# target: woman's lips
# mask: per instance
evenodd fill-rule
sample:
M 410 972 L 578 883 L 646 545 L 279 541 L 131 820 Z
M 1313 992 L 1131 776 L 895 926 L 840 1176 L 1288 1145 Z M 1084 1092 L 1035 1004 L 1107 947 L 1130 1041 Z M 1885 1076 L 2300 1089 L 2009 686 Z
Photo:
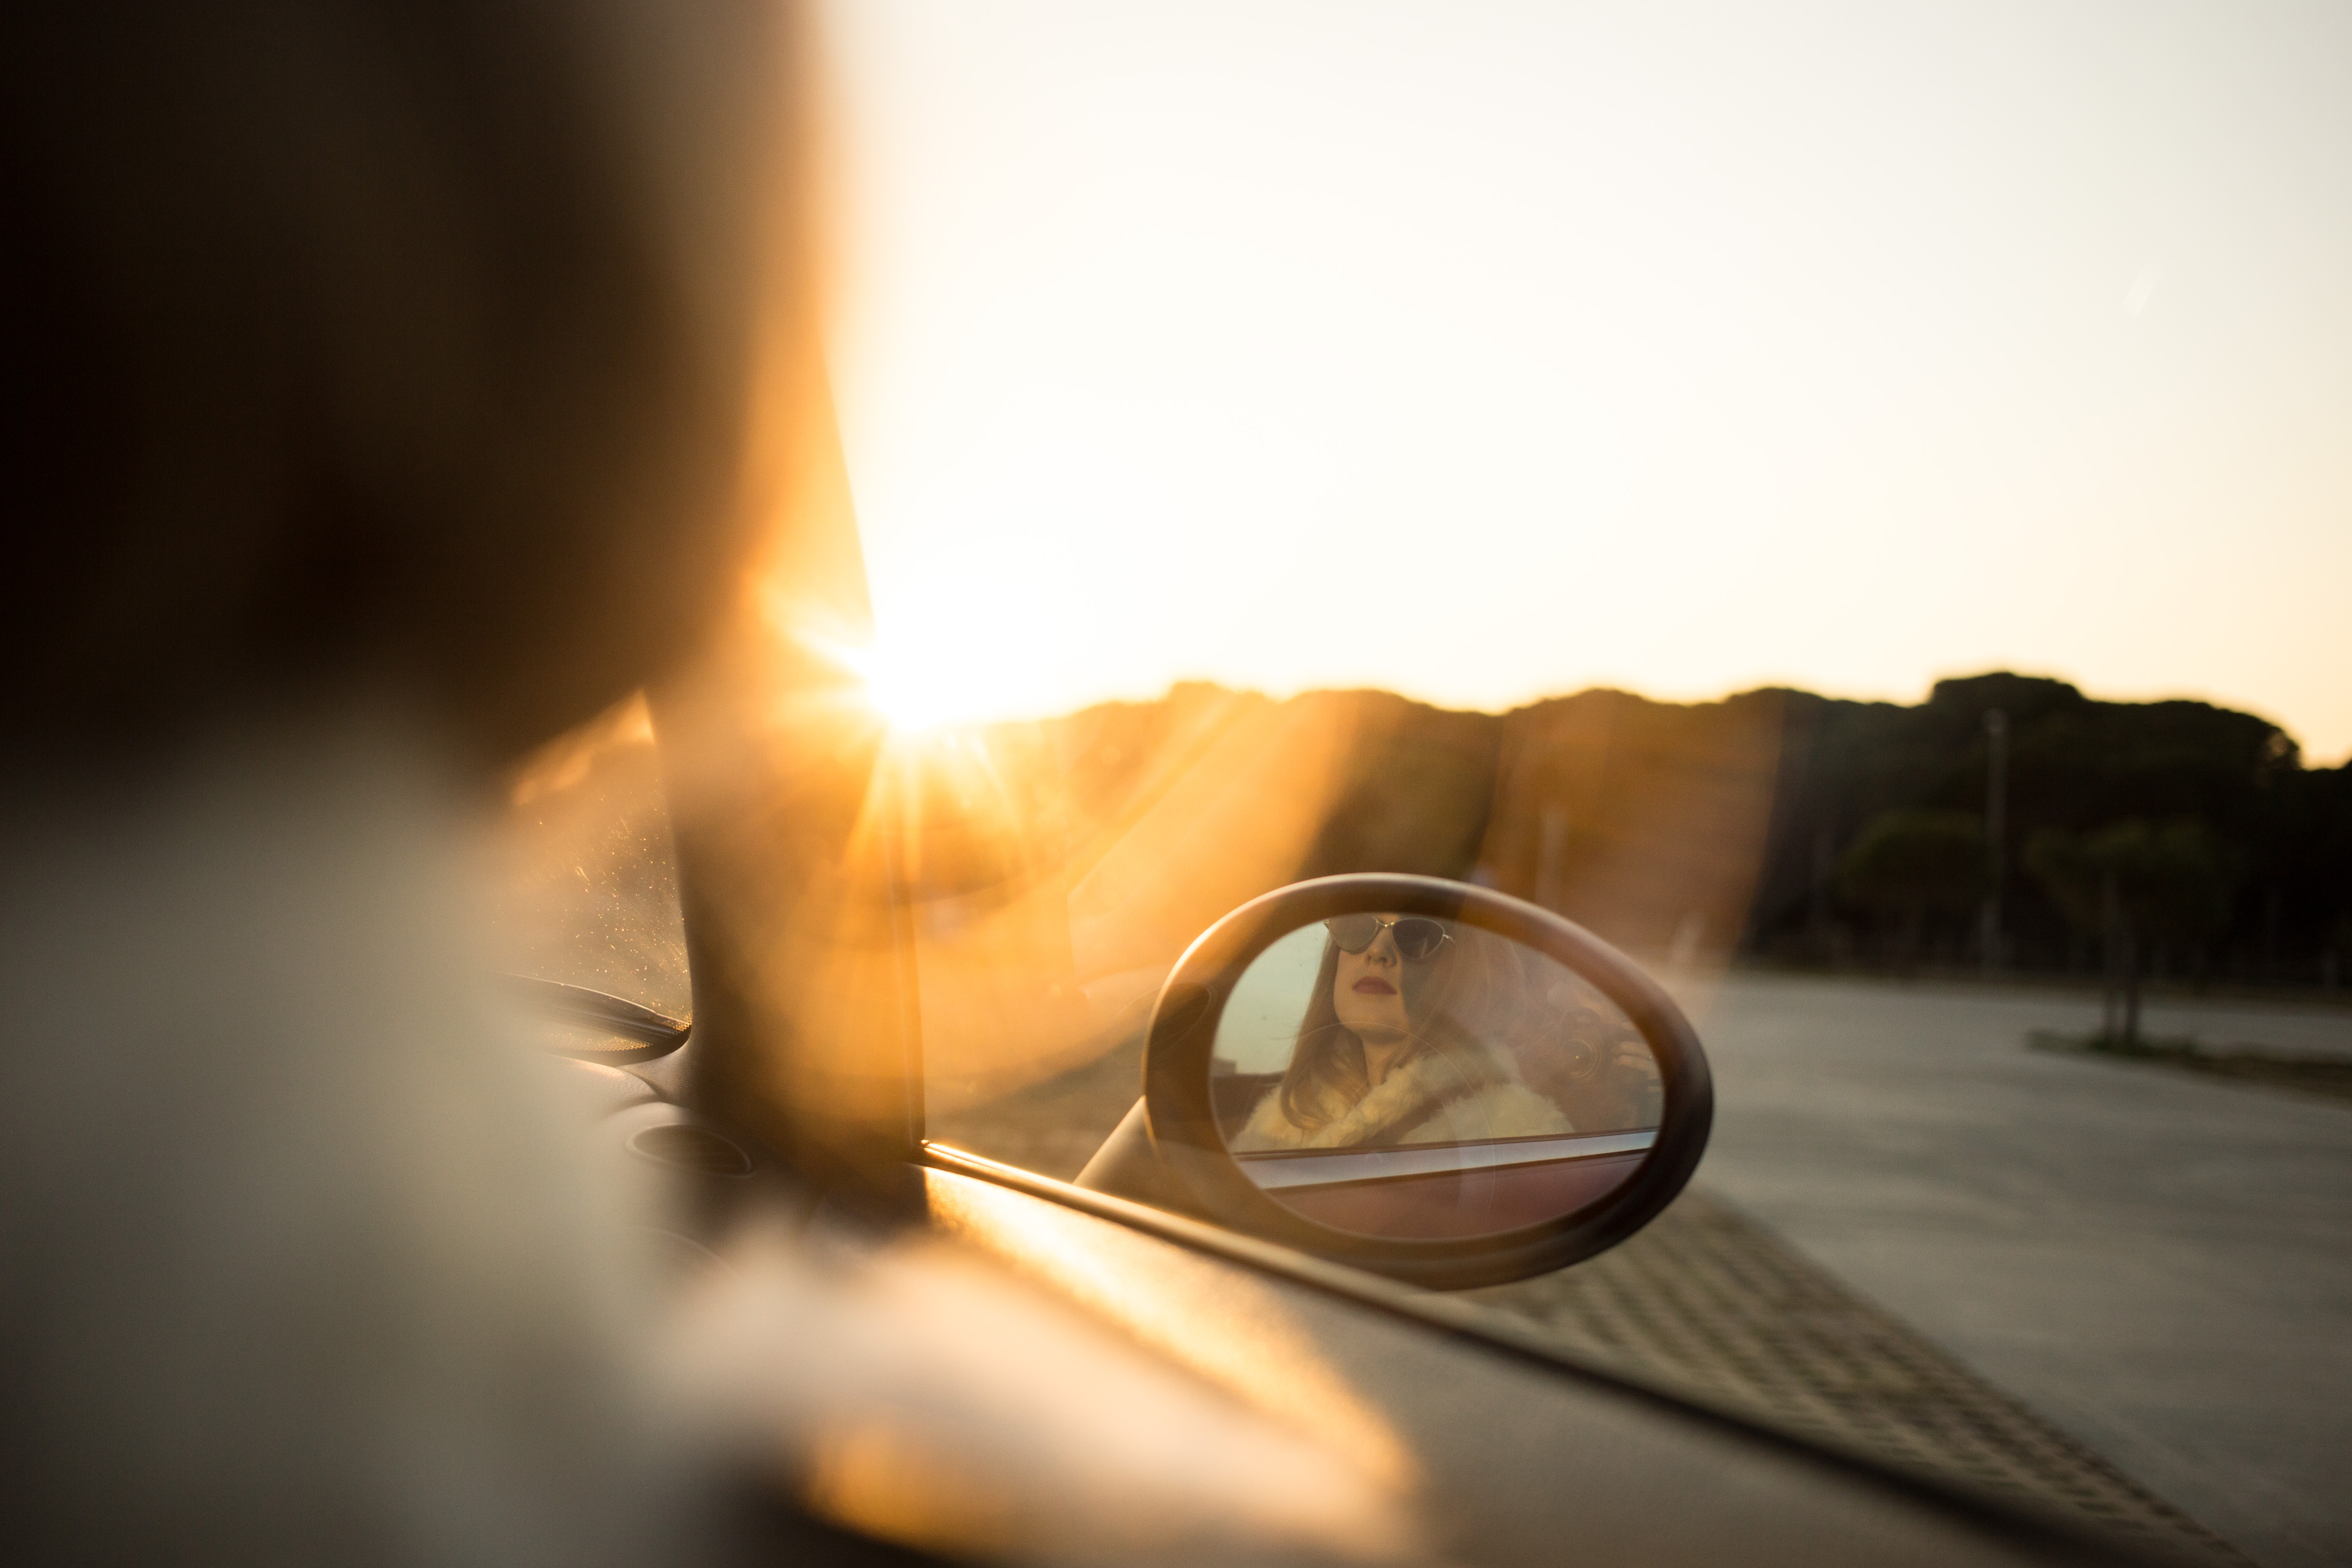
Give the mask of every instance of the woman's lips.
M 1355 992 L 1371 994 L 1396 994 L 1396 988 L 1384 980 L 1373 975 L 1366 975 L 1356 982 L 1351 988 Z

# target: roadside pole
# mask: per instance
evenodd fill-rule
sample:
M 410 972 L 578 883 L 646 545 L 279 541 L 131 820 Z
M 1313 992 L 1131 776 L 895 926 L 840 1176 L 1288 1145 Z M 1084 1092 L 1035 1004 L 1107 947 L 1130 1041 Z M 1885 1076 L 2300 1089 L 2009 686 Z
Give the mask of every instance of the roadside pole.
M 1984 714 L 1988 745 L 1988 776 L 1985 826 L 1989 860 L 1989 887 L 1980 910 L 1980 943 L 1984 975 L 1989 979 L 1998 974 L 2001 967 L 2003 885 L 2005 877 L 2005 830 L 2006 761 L 2008 722 L 2005 711 L 1994 708 Z

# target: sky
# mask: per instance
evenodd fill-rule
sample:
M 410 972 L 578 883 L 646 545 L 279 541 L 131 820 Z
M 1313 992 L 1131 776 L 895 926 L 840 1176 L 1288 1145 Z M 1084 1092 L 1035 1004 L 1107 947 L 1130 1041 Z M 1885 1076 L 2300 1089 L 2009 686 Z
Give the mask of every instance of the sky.
M 1042 716 L 1200 678 L 1272 692 L 1372 685 L 1451 706 L 1495 710 L 1598 684 L 1687 700 L 1770 684 L 1915 702 L 1937 678 L 2002 668 L 2063 677 L 2104 698 L 2199 697 L 2263 713 L 2326 763 L 2352 754 L 2352 6 L 2337 4 L 1504 4 L 1181 0 L 835 0 L 823 8 L 837 194 L 828 350 L 879 625 L 885 694 L 907 720 Z

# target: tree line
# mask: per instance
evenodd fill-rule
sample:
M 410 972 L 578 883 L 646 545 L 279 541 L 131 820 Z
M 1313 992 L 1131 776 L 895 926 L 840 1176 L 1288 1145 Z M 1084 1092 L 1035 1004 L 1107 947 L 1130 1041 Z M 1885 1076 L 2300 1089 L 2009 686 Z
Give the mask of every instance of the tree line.
M 1496 714 L 1448 711 L 1380 691 L 1318 691 L 1284 700 L 1192 682 L 1153 702 L 1105 704 L 1051 721 L 989 727 L 976 741 L 986 766 L 932 779 L 908 860 L 927 899 L 991 900 L 1043 879 L 1097 896 L 1125 861 L 1163 903 L 1153 939 L 1177 946 L 1236 901 L 1289 879 L 1351 870 L 1410 871 L 1479 881 L 1549 907 L 1636 951 L 1904 970 L 1990 965 L 2006 972 L 2113 972 L 2120 1031 L 2146 976 L 2320 986 L 2352 977 L 2352 767 L 2306 768 L 2293 740 L 2263 719 L 2200 701 L 2102 702 L 2059 680 L 1997 674 L 1939 682 L 1919 705 L 1852 701 L 1776 689 L 1685 705 L 1597 689 Z M 1192 902 L 1168 895 L 1174 882 L 1199 886 Z
M 1899 966 L 1970 961 L 2024 970 L 2107 968 L 2114 976 L 2116 1033 L 2136 1032 L 2137 982 L 2150 974 L 2275 983 L 2336 984 L 2352 957 L 2352 767 L 2306 769 L 2291 737 L 2260 718 L 2200 701 L 2101 702 L 2063 681 L 1999 674 L 1940 682 L 1920 706 L 1849 702 L 1787 692 L 1773 836 L 1748 935 L 1752 948 L 1789 957 L 1845 958 Z

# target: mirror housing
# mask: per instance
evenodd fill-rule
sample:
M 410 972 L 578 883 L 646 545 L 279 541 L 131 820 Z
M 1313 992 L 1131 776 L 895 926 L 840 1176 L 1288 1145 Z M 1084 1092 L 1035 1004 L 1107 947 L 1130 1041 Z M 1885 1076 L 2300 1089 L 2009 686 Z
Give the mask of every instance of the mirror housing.
M 1702 1156 L 1712 1123 L 1712 1081 L 1702 1048 L 1684 1013 L 1661 987 L 1616 948 L 1559 915 L 1490 889 L 1417 875 L 1353 874 L 1299 883 L 1265 895 L 1228 914 L 1192 944 L 1162 984 L 1150 1024 L 1144 1059 L 1144 1096 L 1077 1178 L 1078 1185 L 1151 1204 L 1407 1283 L 1438 1289 L 1465 1289 L 1533 1277 L 1591 1257 L 1640 1230 L 1678 1194 Z M 1583 1139 L 1593 1155 L 1626 1163 L 1626 1150 L 1641 1149 L 1638 1163 L 1605 1183 L 1551 1180 L 1547 1207 L 1530 1209 L 1523 1197 L 1507 1227 L 1478 1234 L 1441 1234 L 1423 1226 L 1339 1228 L 1276 1196 L 1229 1147 L 1212 1086 L 1213 1057 L 1225 1009 L 1244 973 L 1275 943 L 1316 923 L 1364 913 L 1429 919 L 1491 934 L 1561 967 L 1612 1005 L 1640 1036 L 1655 1065 L 1663 1099 L 1654 1136 Z M 1418 1147 L 1391 1143 L 1347 1163 L 1389 1169 L 1364 1184 L 1425 1182 L 1433 1168 L 1460 1173 L 1470 1144 Z M 1553 1160 L 1543 1170 L 1568 1171 L 1570 1162 Z M 1491 1145 L 1539 1141 L 1497 1138 Z

